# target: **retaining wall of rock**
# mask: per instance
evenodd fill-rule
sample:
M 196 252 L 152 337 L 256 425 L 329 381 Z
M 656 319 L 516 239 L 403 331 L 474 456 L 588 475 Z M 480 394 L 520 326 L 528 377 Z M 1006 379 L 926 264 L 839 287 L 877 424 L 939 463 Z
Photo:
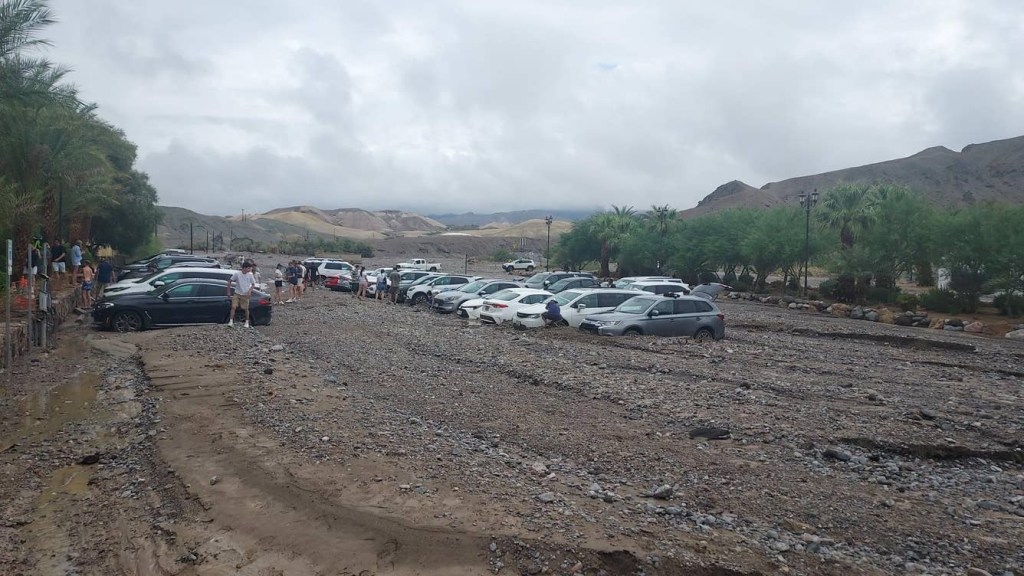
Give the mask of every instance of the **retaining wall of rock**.
M 12 361 L 25 354 L 30 350 L 28 328 L 28 301 L 26 295 L 20 306 L 15 306 L 12 311 L 11 338 L 13 344 L 12 355 Z M 54 331 L 74 313 L 75 308 L 79 302 L 80 294 L 78 290 L 70 290 L 55 296 L 51 301 L 52 324 Z M 0 323 L 0 366 L 5 367 L 6 327 Z M 32 348 L 38 347 L 40 323 L 36 322 L 33 335 L 35 340 L 32 344 Z M 52 346 L 53 342 L 48 334 L 48 345 Z

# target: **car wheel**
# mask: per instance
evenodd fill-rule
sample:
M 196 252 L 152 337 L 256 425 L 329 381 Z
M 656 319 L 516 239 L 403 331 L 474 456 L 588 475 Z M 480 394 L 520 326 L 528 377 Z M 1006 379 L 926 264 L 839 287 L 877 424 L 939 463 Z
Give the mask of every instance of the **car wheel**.
M 693 339 L 701 342 L 714 339 L 714 332 L 709 328 L 705 327 L 701 328 L 694 334 Z
M 413 296 L 410 302 L 411 306 L 415 306 L 421 303 L 426 299 L 426 295 L 422 293 L 418 293 Z
M 138 313 L 129 311 L 124 311 L 119 313 L 113 318 L 112 325 L 115 331 L 121 333 L 134 332 L 142 330 L 143 326 L 142 318 Z
M 252 324 L 258 326 L 265 326 L 270 325 L 272 317 L 270 313 L 258 313 L 260 314 L 251 313 L 252 318 Z
M 638 336 L 642 335 L 642 331 L 638 328 L 633 327 L 626 329 L 623 333 L 624 336 Z
M 431 267 L 429 270 L 429 272 L 437 272 L 437 268 L 435 267 Z
M 534 267 L 532 266 L 527 266 L 526 271 L 528 273 L 533 271 L 534 269 Z
M 568 321 L 563 318 L 554 324 L 558 326 L 564 327 L 568 327 L 569 325 Z

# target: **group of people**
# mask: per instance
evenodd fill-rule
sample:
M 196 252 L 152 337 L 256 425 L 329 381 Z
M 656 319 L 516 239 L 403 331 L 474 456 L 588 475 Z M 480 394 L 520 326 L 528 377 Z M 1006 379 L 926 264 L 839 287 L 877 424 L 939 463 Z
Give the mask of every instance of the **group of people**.
M 386 273 L 378 273 L 375 280 L 375 292 L 374 299 L 397 304 L 398 293 L 401 280 L 401 275 L 399 270 L 393 268 Z M 367 291 L 369 287 L 369 278 L 366 270 L 364 266 L 358 266 L 354 272 L 357 278 L 357 287 L 352 293 L 353 297 L 363 301 L 367 296 Z
M 94 299 L 101 298 L 107 285 L 112 284 L 116 279 L 113 263 L 106 257 L 101 257 L 96 264 L 87 257 L 83 249 L 83 243 L 79 239 L 67 247 L 63 239 L 56 239 L 49 247 L 49 267 L 52 275 L 43 277 L 51 281 L 51 289 L 59 290 L 68 285 L 75 287 L 81 294 L 83 307 L 90 308 Z M 38 277 L 44 272 L 44 257 L 45 247 L 40 237 L 33 238 L 25 273 Z
M 304 295 L 309 280 L 310 272 L 299 260 L 291 260 L 286 268 L 281 264 L 277 265 L 274 275 L 275 295 L 275 304 L 294 303 Z M 283 299 L 285 287 L 287 283 L 288 295 L 288 300 Z

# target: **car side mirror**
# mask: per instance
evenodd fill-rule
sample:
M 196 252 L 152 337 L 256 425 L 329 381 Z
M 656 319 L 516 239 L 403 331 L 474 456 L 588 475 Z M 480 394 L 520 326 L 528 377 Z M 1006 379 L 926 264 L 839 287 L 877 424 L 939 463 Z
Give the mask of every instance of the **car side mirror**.
M 155 281 L 153 284 L 154 287 L 160 287 L 165 285 L 165 282 L 161 281 L 157 280 L 159 281 Z
M 161 294 L 160 297 L 161 299 L 165 301 L 169 300 L 169 294 L 165 292 L 166 293 Z
M 650 317 L 655 317 L 660 315 L 660 312 L 657 310 L 653 310 L 648 313 L 649 318 Z
M 574 305 L 575 308 L 582 311 L 586 309 L 586 304 L 581 303 L 577 303 L 579 304 Z

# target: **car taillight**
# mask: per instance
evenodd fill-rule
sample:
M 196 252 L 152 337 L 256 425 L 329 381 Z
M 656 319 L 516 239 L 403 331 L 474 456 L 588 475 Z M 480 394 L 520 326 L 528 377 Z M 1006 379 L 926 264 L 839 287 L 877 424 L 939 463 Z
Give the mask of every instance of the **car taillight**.
M 507 308 L 508 306 L 507 304 L 499 303 L 489 303 L 490 306 L 494 308 Z
M 724 321 L 725 319 L 725 315 L 720 313 L 716 315 L 720 320 Z
M 271 305 L 271 300 L 265 298 L 261 298 L 258 302 L 258 304 L 263 306 L 270 305 Z

